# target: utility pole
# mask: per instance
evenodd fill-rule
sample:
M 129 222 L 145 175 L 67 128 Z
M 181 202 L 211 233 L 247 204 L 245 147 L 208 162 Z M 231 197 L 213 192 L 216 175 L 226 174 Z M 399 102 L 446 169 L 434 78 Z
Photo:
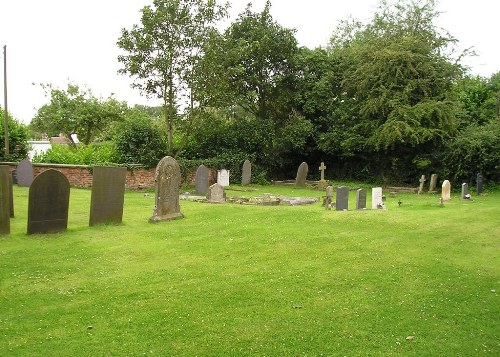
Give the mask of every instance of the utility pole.
M 7 53 L 6 46 L 5 44 L 3 48 L 4 60 L 4 136 L 5 134 L 4 140 L 5 158 L 7 159 L 9 155 L 9 145 L 8 124 L 8 116 L 7 95 Z

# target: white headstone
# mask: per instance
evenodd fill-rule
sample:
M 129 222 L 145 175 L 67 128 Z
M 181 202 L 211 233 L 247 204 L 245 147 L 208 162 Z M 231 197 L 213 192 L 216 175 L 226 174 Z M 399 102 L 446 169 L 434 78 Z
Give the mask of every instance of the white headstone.
M 223 187 L 225 187 L 229 186 L 229 179 L 230 171 L 225 169 L 220 169 L 222 170 L 218 170 L 217 175 L 217 183 Z
M 383 205 L 382 194 L 382 188 L 380 187 L 374 187 L 376 188 L 372 188 L 372 209 L 376 209 L 380 208 L 381 205 Z
M 442 185 L 442 199 L 443 201 L 447 201 L 451 199 L 451 184 L 449 180 L 445 180 Z

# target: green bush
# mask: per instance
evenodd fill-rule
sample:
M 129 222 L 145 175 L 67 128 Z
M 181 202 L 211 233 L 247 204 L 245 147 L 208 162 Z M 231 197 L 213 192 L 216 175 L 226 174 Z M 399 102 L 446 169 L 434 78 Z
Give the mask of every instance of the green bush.
M 29 145 L 27 142 L 28 136 L 28 132 L 27 127 L 13 118 L 9 114 L 8 117 L 9 141 L 9 154 L 5 156 L 4 148 L 5 144 L 4 135 L 4 111 L 0 106 L 0 142 L 1 148 L 0 157 L 0 161 L 18 161 L 22 160 L 26 158 L 29 150 Z
M 45 153 L 34 155 L 33 162 L 44 163 L 79 165 L 89 165 L 89 166 L 115 163 L 119 163 L 118 156 L 116 151 L 112 142 L 106 142 L 84 146 L 86 145 L 79 145 L 75 147 L 67 145 L 63 145 L 53 144 L 51 148 Z

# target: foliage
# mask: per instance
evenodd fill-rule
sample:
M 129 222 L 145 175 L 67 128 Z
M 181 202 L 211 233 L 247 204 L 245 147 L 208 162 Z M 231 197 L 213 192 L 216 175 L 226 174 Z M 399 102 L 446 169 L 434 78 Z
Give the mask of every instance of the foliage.
M 50 149 L 43 153 L 34 156 L 32 160 L 33 162 L 42 163 L 67 164 L 74 165 L 86 165 L 90 166 L 117 163 L 119 162 L 117 153 L 112 142 L 103 142 L 98 144 L 81 145 L 73 146 L 54 144 L 52 144 Z
M 5 146 L 4 123 L 4 111 L 0 106 L 0 142 L 1 148 L 0 157 L 0 161 L 19 161 L 25 159 L 27 156 L 29 151 L 28 136 L 28 130 L 26 126 L 15 119 L 8 113 L 8 127 L 9 149 L 9 155 L 5 156 Z

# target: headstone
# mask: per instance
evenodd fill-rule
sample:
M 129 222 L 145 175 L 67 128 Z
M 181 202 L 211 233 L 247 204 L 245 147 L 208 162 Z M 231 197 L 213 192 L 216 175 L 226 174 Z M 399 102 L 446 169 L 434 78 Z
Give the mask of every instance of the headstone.
M 442 201 L 447 201 L 451 199 L 451 184 L 449 180 L 445 180 L 442 184 L 442 193 L 441 198 L 444 200 Z
M 166 221 L 183 218 L 183 214 L 180 212 L 179 195 L 179 189 L 181 182 L 181 173 L 179 165 L 175 159 L 169 156 L 167 156 L 160 160 L 156 168 L 155 175 L 155 208 L 153 212 L 153 216 L 148 220 L 151 222 L 155 222 Z
M 345 186 L 341 186 L 337 188 L 336 193 L 336 210 L 339 211 L 348 210 L 348 204 L 349 188 Z
M 330 185 L 326 187 L 326 194 L 325 199 L 323 205 L 327 208 L 331 208 L 333 195 L 333 187 Z
M 367 198 L 366 190 L 361 188 L 356 191 L 356 208 L 357 210 L 361 210 L 366 209 L 366 196 Z
M 218 182 L 221 186 L 225 187 L 229 186 L 229 181 L 230 171 L 225 169 L 220 169 L 222 170 L 218 170 L 217 177 L 217 184 Z
M 245 160 L 245 161 L 242 168 L 242 178 L 241 185 L 243 186 L 250 185 L 251 183 L 251 163 L 249 160 Z
M 26 160 L 22 160 L 18 165 L 16 169 L 16 173 L 18 186 L 27 187 L 29 187 L 32 183 L 34 179 L 34 174 L 33 167 L 30 161 Z
M 68 180 L 65 175 L 55 169 L 50 169 L 38 175 L 33 181 L 29 190 L 28 217 L 27 234 L 46 233 L 52 233 L 66 230 L 68 221 L 68 211 L 70 191 L 70 185 Z
M 13 184 L 17 184 L 16 185 L 18 184 L 17 179 L 17 171 L 15 168 L 12 172 L 12 176 L 11 174 Z
M 483 189 L 483 175 L 480 173 L 478 173 L 476 177 L 476 191 L 478 196 L 482 193 Z
M 462 185 L 461 198 L 463 199 L 467 199 L 470 197 L 466 197 L 469 195 L 468 184 L 469 183 L 463 183 Z
M 420 184 L 418 192 L 418 194 L 420 194 L 424 192 L 424 184 L 426 180 L 425 174 L 424 176 L 423 174 L 419 180 Z
M 383 204 L 382 195 L 382 188 L 380 187 L 374 187 L 376 188 L 372 188 L 372 209 L 379 209 L 381 208 Z
M 13 179 L 11 175 L 9 175 L 9 184 L 10 192 L 9 190 L 10 208 L 10 218 L 14 218 L 14 208 L 13 189 Z
M 207 167 L 202 164 L 198 168 L 196 172 L 195 181 L 195 193 L 198 194 L 206 194 L 208 190 L 209 182 L 209 172 L 207 168 Z
M 296 186 L 305 186 L 308 172 L 308 166 L 306 162 L 302 162 L 298 168 L 295 182 Z
M 124 201 L 125 181 L 126 173 L 126 168 L 122 167 L 114 167 L 94 166 L 93 173 L 89 226 L 93 226 L 99 224 L 110 224 L 108 223 L 119 224 L 122 222 Z
M 437 174 L 432 174 L 431 177 L 429 187 L 429 192 L 431 193 L 435 193 L 436 191 L 437 182 L 438 176 Z
M 225 202 L 226 197 L 223 186 L 217 183 L 213 184 L 209 188 L 207 195 L 207 201 L 211 203 L 221 203 Z
M 326 167 L 324 164 L 324 162 L 321 162 L 321 164 L 319 168 L 320 172 L 320 180 L 318 184 L 318 188 L 322 189 L 328 185 L 328 183 L 325 179 L 325 173 Z
M 9 176 L 9 166 L 0 166 L 0 235 L 6 235 L 10 234 L 10 204 L 11 188 Z

